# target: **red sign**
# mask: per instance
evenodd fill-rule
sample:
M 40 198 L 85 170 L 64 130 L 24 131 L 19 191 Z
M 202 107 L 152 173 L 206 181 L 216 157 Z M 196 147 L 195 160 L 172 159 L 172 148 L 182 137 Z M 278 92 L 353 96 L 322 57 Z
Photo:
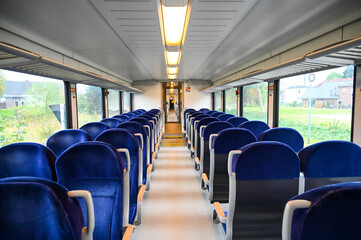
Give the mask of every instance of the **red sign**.
M 191 92 L 191 87 L 186 87 L 186 92 Z

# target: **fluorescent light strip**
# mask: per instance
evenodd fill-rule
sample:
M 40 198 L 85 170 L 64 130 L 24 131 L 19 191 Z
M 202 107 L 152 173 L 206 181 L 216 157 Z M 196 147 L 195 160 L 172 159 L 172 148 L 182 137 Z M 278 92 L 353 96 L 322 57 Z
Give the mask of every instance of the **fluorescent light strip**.
M 162 6 L 163 20 L 165 35 L 165 39 L 166 45 L 170 45 L 172 46 L 181 44 L 184 27 L 187 9 L 187 5 L 186 5 L 182 7 L 167 7 L 163 5 Z
M 167 50 L 167 64 L 170 65 L 176 65 L 178 64 L 179 54 L 181 53 L 177 52 L 168 52 Z
M 178 72 L 178 67 L 168 67 L 168 74 L 177 74 Z

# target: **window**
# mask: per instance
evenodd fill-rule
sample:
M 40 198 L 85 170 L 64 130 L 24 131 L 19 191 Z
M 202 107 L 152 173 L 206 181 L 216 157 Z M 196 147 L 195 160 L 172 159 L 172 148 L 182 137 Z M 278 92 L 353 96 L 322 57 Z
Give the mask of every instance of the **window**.
M 260 121 L 267 122 L 267 113 L 268 105 L 267 107 L 268 93 L 268 83 L 264 82 L 263 83 L 248 85 L 243 87 L 243 115 L 250 120 L 258 120 Z
M 64 85 L 63 81 L 5 70 L 0 70 L 0 81 L 4 87 L 3 98 L 5 102 L 0 110 L 0 146 L 2 146 L 17 142 L 35 142 L 45 144 L 47 139 L 54 133 L 62 129 L 66 129 L 66 113 L 65 108 Z
M 102 99 L 101 88 L 87 85 L 79 84 L 77 84 L 77 95 L 78 117 L 78 122 L 79 128 L 85 124 L 90 122 L 94 122 L 99 121 L 102 119 Z
M 120 114 L 120 102 L 119 91 L 113 90 L 109 90 L 108 101 L 108 107 L 109 117 Z
M 123 113 L 126 113 L 131 111 L 130 100 L 130 94 L 131 93 L 127 92 L 124 91 L 122 95 L 123 97 Z
M 281 79 L 280 85 L 279 127 L 290 127 L 299 131 L 304 138 L 305 145 L 309 145 L 315 143 L 327 140 L 350 140 L 351 130 L 352 101 L 353 83 L 353 66 L 348 66 L 334 69 L 316 72 L 304 75 Z
M 220 91 L 218 91 L 214 93 L 214 110 L 218 111 L 222 111 L 222 92 Z
M 236 89 L 234 88 L 229 89 L 225 90 L 225 104 L 226 110 L 225 108 L 225 113 L 232 114 L 235 116 L 237 116 L 237 102 Z

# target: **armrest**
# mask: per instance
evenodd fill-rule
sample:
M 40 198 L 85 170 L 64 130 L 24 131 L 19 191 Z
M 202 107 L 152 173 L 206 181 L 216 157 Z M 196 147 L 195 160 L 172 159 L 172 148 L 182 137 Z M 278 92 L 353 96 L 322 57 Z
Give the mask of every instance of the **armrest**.
M 130 238 L 134 229 L 134 227 L 132 226 L 127 226 L 125 232 L 124 232 L 122 240 L 130 240 Z
M 153 160 L 157 159 L 156 158 L 156 152 L 153 152 L 152 157 Z
M 151 174 L 152 166 L 152 164 L 148 164 L 147 170 L 147 174 Z
M 284 212 L 282 226 L 282 239 L 285 240 L 290 240 L 291 238 L 291 231 L 292 221 L 294 210 L 304 208 L 309 208 L 311 204 L 311 202 L 307 200 L 294 200 L 287 202 Z
M 142 185 L 139 190 L 138 195 L 138 202 L 141 202 L 143 199 L 144 194 L 146 187 L 145 185 Z
M 227 217 L 225 217 L 225 214 L 219 202 L 214 202 L 214 207 L 218 217 L 221 223 L 227 223 Z
M 140 133 L 135 133 L 134 136 L 138 137 L 140 140 L 140 150 L 143 150 L 144 146 L 143 135 Z
M 195 161 L 197 164 L 198 166 L 200 163 L 200 161 L 198 157 L 195 157 Z
M 211 134 L 209 138 L 209 149 L 211 152 L 212 147 L 212 144 L 214 140 L 212 140 L 218 136 L 218 134 Z
M 159 144 L 158 142 L 155 146 L 156 149 L 159 149 Z
M 209 180 L 206 174 L 207 173 L 202 173 L 202 178 L 205 184 L 208 185 L 209 184 Z
M 188 140 L 188 144 L 191 144 L 191 142 L 189 138 Z
M 125 153 L 126 157 L 127 165 L 127 169 L 124 171 L 129 172 L 130 168 L 130 157 L 129 150 L 125 148 L 119 148 L 121 149 L 117 149 L 117 152 Z
M 195 152 L 195 150 L 193 146 L 191 148 L 192 153 L 193 152 Z
M 94 208 L 92 197 L 89 191 L 81 190 L 78 190 L 74 191 L 70 191 L 67 193 L 69 197 L 80 197 L 85 199 L 87 210 L 87 227 L 83 227 L 82 229 L 81 236 L 81 240 L 92 240 L 93 238 L 93 233 L 95 225 Z

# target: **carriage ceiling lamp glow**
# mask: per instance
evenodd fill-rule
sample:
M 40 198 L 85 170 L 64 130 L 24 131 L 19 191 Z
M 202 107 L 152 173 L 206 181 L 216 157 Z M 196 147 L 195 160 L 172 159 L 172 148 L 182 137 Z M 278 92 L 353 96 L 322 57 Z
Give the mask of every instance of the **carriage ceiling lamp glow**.
M 167 69 L 168 74 L 177 74 L 178 72 L 178 67 L 174 66 L 176 67 L 170 67 L 170 65 Z

